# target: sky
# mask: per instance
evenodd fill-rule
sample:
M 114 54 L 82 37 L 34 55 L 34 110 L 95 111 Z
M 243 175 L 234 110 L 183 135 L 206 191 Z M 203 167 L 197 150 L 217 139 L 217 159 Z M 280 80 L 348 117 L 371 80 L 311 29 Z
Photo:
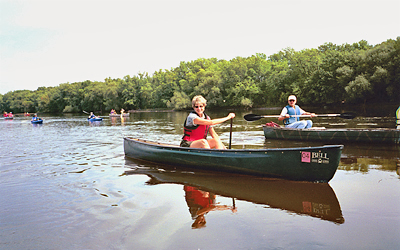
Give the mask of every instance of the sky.
M 87 81 L 103 81 L 107 78 L 121 78 L 147 72 L 151 75 L 156 71 L 172 69 L 179 66 L 181 61 L 188 62 L 201 58 L 213 58 L 230 60 L 236 57 L 247 57 L 260 53 L 271 55 L 289 47 L 299 51 L 304 49 L 317 48 L 325 43 L 350 44 L 364 40 L 373 45 L 379 44 L 389 39 L 396 39 L 400 34 L 400 0 L 316 0 L 312 1 L 298 0 L 246 0 L 242 1 L 230 0 L 182 0 L 178 1 L 164 0 L 153 1 L 117 0 L 0 0 L 0 94 L 22 89 L 35 90 L 39 87 L 59 86 L 59 84 Z

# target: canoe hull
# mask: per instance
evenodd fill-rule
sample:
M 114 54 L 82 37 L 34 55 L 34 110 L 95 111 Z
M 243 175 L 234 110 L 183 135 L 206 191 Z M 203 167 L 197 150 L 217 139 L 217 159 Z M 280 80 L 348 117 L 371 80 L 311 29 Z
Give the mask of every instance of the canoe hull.
M 164 144 L 152 142 L 131 138 L 124 138 L 124 150 L 126 156 L 146 161 L 170 165 L 187 167 L 191 168 L 245 174 L 257 175 L 301 181 L 308 181 L 327 182 L 332 179 L 337 169 L 340 159 L 343 146 L 339 145 L 315 147 L 271 149 L 238 149 L 224 150 L 206 149 L 186 148 L 168 144 Z
M 279 139 L 292 140 L 313 141 L 317 141 L 335 143 L 340 143 L 340 144 L 348 142 L 365 143 L 375 143 L 400 144 L 400 130 L 392 129 L 295 129 L 271 127 L 267 126 L 263 126 L 264 135 L 266 139 Z

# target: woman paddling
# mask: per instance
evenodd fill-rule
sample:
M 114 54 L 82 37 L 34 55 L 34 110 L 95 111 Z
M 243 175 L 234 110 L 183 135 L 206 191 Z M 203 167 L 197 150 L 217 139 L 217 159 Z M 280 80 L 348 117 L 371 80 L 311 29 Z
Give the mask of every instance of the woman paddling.
M 219 137 L 211 125 L 216 125 L 224 122 L 235 117 L 235 113 L 230 113 L 227 117 L 210 120 L 212 119 L 206 114 L 204 112 L 207 100 L 202 95 L 198 95 L 192 98 L 192 106 L 194 110 L 188 116 L 185 121 L 184 126 L 184 135 L 181 142 L 180 147 L 205 148 L 226 149 L 225 145 L 221 141 Z M 208 140 L 206 138 L 209 131 L 212 139 Z

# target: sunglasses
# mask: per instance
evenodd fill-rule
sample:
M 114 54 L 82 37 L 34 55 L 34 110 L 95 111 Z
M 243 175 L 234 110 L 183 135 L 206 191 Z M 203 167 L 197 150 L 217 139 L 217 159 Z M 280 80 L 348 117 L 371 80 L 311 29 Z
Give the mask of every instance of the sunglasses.
M 204 106 L 203 105 L 197 106 L 197 105 L 193 107 L 198 108 L 203 108 Z
M 296 100 L 289 100 L 290 102 L 294 102 Z

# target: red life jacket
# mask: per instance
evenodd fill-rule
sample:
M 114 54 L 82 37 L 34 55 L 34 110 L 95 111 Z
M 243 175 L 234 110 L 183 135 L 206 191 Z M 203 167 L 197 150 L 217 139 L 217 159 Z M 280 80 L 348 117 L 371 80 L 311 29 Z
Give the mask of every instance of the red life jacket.
M 184 124 L 184 135 L 182 138 L 183 140 L 190 141 L 195 141 L 201 139 L 206 139 L 209 129 L 210 126 L 208 125 L 187 126 L 186 125 L 187 119 L 186 117 Z M 210 120 L 210 117 L 204 113 L 205 116 L 207 120 Z M 196 112 L 192 112 L 190 113 L 194 113 Z
M 200 190 L 194 187 L 190 186 L 184 186 L 185 196 L 187 203 L 191 205 L 192 206 L 198 206 L 202 207 L 198 209 L 209 207 L 214 203 L 214 199 L 212 196 L 204 197 L 204 193 Z

